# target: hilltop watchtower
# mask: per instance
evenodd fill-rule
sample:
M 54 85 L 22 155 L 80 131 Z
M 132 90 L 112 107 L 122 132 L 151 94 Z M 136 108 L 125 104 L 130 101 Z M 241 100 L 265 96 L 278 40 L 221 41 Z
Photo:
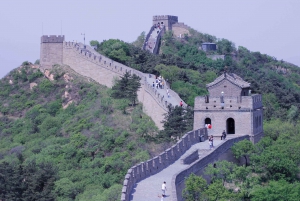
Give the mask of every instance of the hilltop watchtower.
M 250 83 L 246 82 L 240 77 L 235 74 L 226 72 L 213 81 L 213 82 L 206 85 L 210 95 L 195 98 L 194 117 L 194 130 L 202 128 L 207 124 L 211 124 L 212 128 L 207 130 L 209 135 L 216 135 L 220 136 L 224 129 L 228 135 L 232 134 L 237 135 L 251 135 L 251 141 L 255 143 L 260 140 L 260 139 L 263 134 L 263 113 L 262 96 L 259 94 L 251 94 Z
M 50 68 L 55 64 L 62 64 L 63 62 L 63 48 L 64 36 L 58 36 L 54 35 L 46 36 L 48 35 L 43 35 L 41 38 L 40 60 L 40 66 L 44 69 Z
M 163 25 L 164 25 L 167 31 L 168 30 L 172 30 L 172 25 L 176 23 L 178 23 L 178 18 L 177 16 L 165 15 L 156 15 L 158 16 L 153 16 L 153 25 L 160 23 L 158 24 Z

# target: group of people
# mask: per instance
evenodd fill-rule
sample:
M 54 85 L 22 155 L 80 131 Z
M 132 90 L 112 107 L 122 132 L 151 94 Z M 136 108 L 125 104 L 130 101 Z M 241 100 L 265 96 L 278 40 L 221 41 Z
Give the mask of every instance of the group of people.
M 161 76 L 157 77 L 157 75 L 154 83 L 153 81 L 153 88 L 157 87 L 156 88 L 158 89 L 159 87 L 160 89 L 164 89 L 165 82 L 163 77 Z
M 210 136 L 209 136 L 208 140 L 210 149 L 214 148 L 213 143 L 213 135 L 212 135 Z M 221 140 L 225 140 L 227 135 L 224 129 L 221 136 Z

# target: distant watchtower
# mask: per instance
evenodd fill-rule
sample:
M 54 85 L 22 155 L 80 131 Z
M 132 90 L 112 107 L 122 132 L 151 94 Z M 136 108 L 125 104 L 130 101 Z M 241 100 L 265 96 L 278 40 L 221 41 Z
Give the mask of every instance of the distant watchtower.
M 62 64 L 63 62 L 63 48 L 64 36 L 60 36 L 52 35 L 49 36 L 45 35 L 41 37 L 41 41 L 40 58 L 40 64 L 41 68 L 46 69 L 50 68 L 55 64 Z
M 211 124 L 213 129 L 208 129 L 208 135 L 216 135 L 220 136 L 224 129 L 228 135 L 232 134 L 237 135 L 250 135 L 251 141 L 255 143 L 259 141 L 263 134 L 263 113 L 262 96 L 259 94 L 251 94 L 250 83 L 246 82 L 240 77 L 235 74 L 226 72 L 213 81 L 213 82 L 206 85 L 209 92 L 209 96 L 197 97 L 195 98 L 194 117 L 194 130 L 202 128 L 207 124 Z
M 165 15 L 156 15 L 158 16 L 153 16 L 153 25 L 160 23 L 158 24 L 163 25 L 166 27 L 166 30 L 172 30 L 172 24 L 178 23 L 178 18 L 177 16 Z

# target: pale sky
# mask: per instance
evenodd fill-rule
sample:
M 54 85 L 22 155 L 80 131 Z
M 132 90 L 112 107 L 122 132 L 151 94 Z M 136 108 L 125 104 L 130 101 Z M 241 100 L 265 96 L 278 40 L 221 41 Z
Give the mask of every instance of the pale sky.
M 128 42 L 134 41 L 142 31 L 148 32 L 152 23 L 152 15 L 173 15 L 178 16 L 179 22 L 183 22 L 193 28 L 201 32 L 228 39 L 235 43 L 236 47 L 243 46 L 252 51 L 257 51 L 295 64 L 300 66 L 300 0 L 192 0 L 92 0 L 8 0 L 0 0 L 0 79 L 10 71 L 18 66 L 24 61 L 36 62 L 40 54 L 40 36 L 45 35 L 61 35 L 61 30 L 67 41 L 77 41 L 84 42 L 81 33 L 85 33 L 87 44 L 91 39 L 100 41 L 111 39 L 118 39 Z

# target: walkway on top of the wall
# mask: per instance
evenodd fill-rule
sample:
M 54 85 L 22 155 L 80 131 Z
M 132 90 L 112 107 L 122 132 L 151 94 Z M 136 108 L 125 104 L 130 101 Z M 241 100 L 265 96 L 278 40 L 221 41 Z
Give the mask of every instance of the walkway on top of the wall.
M 163 102 L 160 100 L 166 100 L 168 104 L 170 104 L 173 106 L 179 105 L 181 100 L 182 101 L 183 101 L 183 106 L 186 106 L 186 103 L 182 100 L 177 93 L 170 89 L 168 89 L 169 91 L 170 97 L 168 97 L 167 92 L 167 88 L 165 85 L 164 89 L 157 88 L 153 88 L 152 85 L 154 81 L 155 84 L 155 76 L 151 74 L 149 74 L 143 73 L 132 68 L 119 63 L 112 60 L 102 55 L 97 52 L 91 47 L 87 45 L 86 44 L 84 49 L 84 45 L 81 43 L 77 43 L 77 44 L 70 42 L 65 42 L 65 46 L 70 46 L 74 48 L 78 48 L 77 51 L 81 51 L 79 50 L 85 51 L 80 55 L 83 55 L 91 61 L 96 63 L 100 66 L 106 69 L 112 70 L 116 73 L 117 73 L 121 75 L 124 73 L 121 73 L 118 69 L 114 68 L 108 68 L 100 62 L 98 62 L 100 57 L 102 62 L 104 61 L 108 61 L 107 64 L 113 62 L 114 62 L 114 66 L 125 67 L 139 73 L 138 75 L 143 79 L 144 76 L 146 78 L 146 82 L 147 84 L 146 89 L 156 101 L 161 102 Z M 164 108 L 167 114 L 167 108 L 164 104 Z M 84 53 L 87 52 L 88 54 Z
M 167 187 L 166 198 L 165 196 L 164 201 L 168 201 L 177 200 L 177 198 L 173 198 L 176 194 L 172 192 L 177 190 L 171 188 L 172 180 L 173 176 L 186 169 L 190 164 L 182 164 L 182 160 L 188 156 L 192 155 L 197 149 L 199 154 L 199 160 L 205 156 L 206 156 L 214 151 L 214 149 L 228 140 L 239 137 L 241 136 L 235 136 L 227 135 L 227 139 L 223 141 L 219 139 L 214 141 L 214 148 L 210 150 L 209 147 L 208 141 L 202 142 L 195 144 L 188 150 L 176 161 L 172 164 L 163 170 L 158 173 L 147 178 L 135 184 L 132 190 L 130 197 L 130 201 L 150 201 L 159 200 L 158 196 L 162 194 L 161 186 L 165 180 Z
M 157 48 L 159 41 L 161 37 L 161 33 L 164 29 L 164 27 L 162 24 L 159 28 L 157 25 L 153 25 L 150 30 L 146 37 L 146 39 L 143 46 L 143 49 L 155 54 L 159 54 L 158 53 L 159 50 Z

